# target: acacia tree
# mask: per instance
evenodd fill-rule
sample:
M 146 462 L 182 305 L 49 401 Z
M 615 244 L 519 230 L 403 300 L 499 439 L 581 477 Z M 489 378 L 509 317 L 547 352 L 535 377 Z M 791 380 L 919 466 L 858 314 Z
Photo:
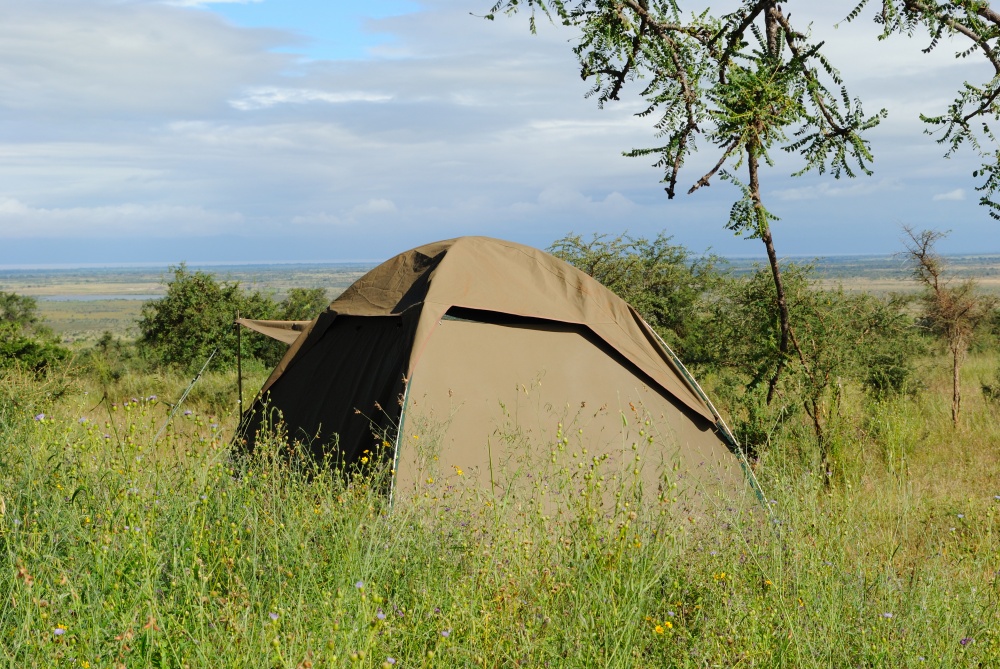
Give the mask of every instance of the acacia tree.
M 923 50 L 926 54 L 938 47 L 944 37 L 955 37 L 966 46 L 955 53 L 957 58 L 966 58 L 979 53 L 992 68 L 992 75 L 981 83 L 965 81 L 945 111 L 934 115 L 921 114 L 921 118 L 927 125 L 926 133 L 938 136 L 938 142 L 947 147 L 945 156 L 949 157 L 966 144 L 978 153 L 983 162 L 972 176 L 983 181 L 975 188 L 982 193 L 980 204 L 987 207 L 991 218 L 1000 219 L 1000 204 L 995 198 L 1000 186 L 1000 150 L 992 124 L 1000 121 L 1000 12 L 994 10 L 986 0 L 955 0 L 944 2 L 924 0 L 861 0 L 847 16 L 847 21 L 855 21 L 862 15 L 865 7 L 871 4 L 879 6 L 874 20 L 883 26 L 882 39 L 897 33 L 911 37 L 921 28 L 927 32 L 930 41 Z
M 953 382 L 952 413 L 953 424 L 957 426 L 961 406 L 960 371 L 976 330 L 992 316 L 996 300 L 979 292 L 976 282 L 972 279 L 956 283 L 948 279 L 946 264 L 934 248 L 935 243 L 945 235 L 941 232 L 925 230 L 917 233 L 912 228 L 904 227 L 907 238 L 905 256 L 910 264 L 913 276 L 925 289 L 922 298 L 924 309 L 924 317 L 931 330 L 943 337 L 952 358 L 952 378 Z
M 619 100 L 627 85 L 640 82 L 638 93 L 646 105 L 640 116 L 653 116 L 658 146 L 630 150 L 625 155 L 635 157 L 656 156 L 668 198 L 674 198 L 682 168 L 702 139 L 713 148 L 718 161 L 689 187 L 688 195 L 711 183 L 716 176 L 738 187 L 739 196 L 732 206 L 726 227 L 738 235 L 760 239 L 765 247 L 775 290 L 780 354 L 768 381 L 767 402 L 771 401 L 794 337 L 786 293 L 770 224 L 778 218 L 765 207 L 761 192 L 761 167 L 774 166 L 772 153 L 776 148 L 801 157 L 804 163 L 796 175 L 813 170 L 838 177 L 868 172 L 872 156 L 862 133 L 878 124 L 886 111 L 865 117 L 859 101 L 850 97 L 839 75 L 807 33 L 793 27 L 779 0 L 741 0 L 736 11 L 716 16 L 708 10 L 686 19 L 679 0 L 497 0 L 486 18 L 493 19 L 497 13 L 531 12 L 530 27 L 534 31 L 536 13 L 580 30 L 580 39 L 574 49 L 584 79 L 593 82 L 588 96 L 596 96 L 599 106 Z

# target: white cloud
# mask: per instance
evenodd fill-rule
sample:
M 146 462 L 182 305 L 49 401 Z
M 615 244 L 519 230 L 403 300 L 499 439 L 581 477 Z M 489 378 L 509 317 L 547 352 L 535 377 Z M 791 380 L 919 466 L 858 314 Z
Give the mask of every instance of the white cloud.
M 111 0 L 48 0 L 44 1 L 0 0 L 0 96 L 0 109 L 38 116 L 65 133 L 74 123 L 115 120 L 119 125 L 142 118 L 146 123 L 152 118 L 181 114 L 217 112 L 223 99 L 250 85 L 267 83 L 293 62 L 292 56 L 270 52 L 272 48 L 297 41 L 293 35 L 276 30 L 236 28 L 212 13 L 148 2 L 118 2 Z
M 371 214 L 384 214 L 397 212 L 397 208 L 394 202 L 390 200 L 382 198 L 370 199 L 366 204 L 357 206 L 352 209 L 352 214 L 358 215 Z
M 961 188 L 957 188 L 947 192 L 935 194 L 932 198 L 933 201 L 961 201 L 965 199 L 965 190 Z
M 291 220 L 292 224 L 298 226 L 311 226 L 334 227 L 343 225 L 348 222 L 341 217 L 325 212 L 312 212 L 306 214 L 294 216 Z
M 244 218 L 240 213 L 210 211 L 203 208 L 172 205 L 154 205 L 129 203 L 90 207 L 45 208 L 31 206 L 13 198 L 0 198 L 0 237 L 19 239 L 27 238 L 82 237 L 113 239 L 141 237 L 167 238 L 174 237 L 200 237 L 238 231 L 244 222 Z
M 535 202 L 518 202 L 511 205 L 511 210 L 521 215 L 543 212 L 554 212 L 559 211 L 583 213 L 589 216 L 606 216 L 623 213 L 636 208 L 635 203 L 617 191 L 607 194 L 604 198 L 597 200 L 565 185 L 552 185 L 541 190 L 538 194 Z
M 242 111 L 247 111 L 267 108 L 282 104 L 305 104 L 313 102 L 323 102 L 331 104 L 358 102 L 378 103 L 391 101 L 394 96 L 378 93 L 361 91 L 339 92 L 330 92 L 313 89 L 267 87 L 251 88 L 241 97 L 230 101 L 231 106 Z
M 324 211 L 307 213 L 295 216 L 291 220 L 295 226 L 310 226 L 324 228 L 335 228 L 356 227 L 362 219 L 397 213 L 398 209 L 393 201 L 385 198 L 373 198 L 362 204 L 357 205 L 342 214 L 335 214 Z
M 877 180 L 869 178 L 852 181 L 834 182 L 827 181 L 816 185 L 774 190 L 772 194 L 781 201 L 796 201 L 826 198 L 856 197 L 899 190 L 903 188 L 902 182 L 895 178 L 885 178 Z

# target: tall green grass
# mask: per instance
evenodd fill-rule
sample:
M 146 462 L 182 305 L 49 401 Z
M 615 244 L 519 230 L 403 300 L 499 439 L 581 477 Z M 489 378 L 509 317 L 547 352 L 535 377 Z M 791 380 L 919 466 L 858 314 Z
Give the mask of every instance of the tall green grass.
M 252 461 L 235 464 L 228 454 L 233 402 L 195 401 L 154 444 L 169 407 L 136 384 L 100 403 L 101 391 L 11 374 L 2 381 L 0 417 L 0 665 L 11 667 L 595 667 L 938 667 L 997 666 L 1000 661 L 1000 523 L 1000 411 L 970 390 L 965 423 L 957 432 L 948 425 L 947 400 L 931 392 L 863 407 L 842 432 L 838 474 L 831 485 L 802 461 L 782 457 L 779 443 L 758 469 L 768 508 L 734 506 L 687 518 L 639 505 L 600 508 L 567 494 L 560 513 L 457 488 L 388 509 L 380 469 L 350 478 L 294 466 L 262 447 Z M 969 382 L 993 372 L 995 361 L 984 361 Z

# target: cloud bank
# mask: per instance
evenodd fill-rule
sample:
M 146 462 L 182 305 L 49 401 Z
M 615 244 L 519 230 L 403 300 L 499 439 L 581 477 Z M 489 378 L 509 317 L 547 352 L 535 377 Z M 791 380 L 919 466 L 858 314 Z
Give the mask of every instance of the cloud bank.
M 470 15 L 467 1 L 427 0 L 416 13 L 367 20 L 365 30 L 393 36 L 360 59 L 308 58 L 308 34 L 286 30 L 240 27 L 212 11 L 214 3 L 193 1 L 0 0 L 0 241 L 0 263 L 73 262 L 73 257 L 25 257 L 49 252 L 91 254 L 98 246 L 108 261 L 127 260 L 139 240 L 176 239 L 171 254 L 189 237 L 205 240 L 192 254 L 224 255 L 210 240 L 240 238 L 239 253 L 247 260 L 317 259 L 316 248 L 337 249 L 329 257 L 383 257 L 421 242 L 462 234 L 488 234 L 542 246 L 567 233 L 600 231 L 652 235 L 662 231 L 697 249 L 754 255 L 760 249 L 722 229 L 736 191 L 723 182 L 668 203 L 651 160 L 622 158 L 627 149 L 655 145 L 653 120 L 634 116 L 642 107 L 633 96 L 600 111 L 585 94 L 571 50 L 574 33 L 559 26 L 540 23 L 538 36 L 530 36 L 524 17 L 488 22 Z M 922 56 L 915 42 L 878 43 L 870 25 L 831 27 L 840 17 L 821 7 L 814 28 L 829 34 L 831 57 L 870 112 L 889 106 L 892 121 L 872 134 L 876 176 L 854 180 L 788 176 L 801 166 L 785 155 L 764 176 L 765 195 L 781 220 L 775 228 L 779 251 L 790 254 L 886 252 L 898 247 L 898 224 L 955 229 L 948 242 L 957 247 L 993 229 L 966 193 L 975 161 L 963 156 L 945 162 L 933 138 L 924 136 L 915 114 L 947 100 L 959 75 L 951 54 Z M 685 189 L 715 162 L 710 149 L 689 162 L 681 179 Z M 960 217 L 974 222 L 961 228 L 947 221 Z

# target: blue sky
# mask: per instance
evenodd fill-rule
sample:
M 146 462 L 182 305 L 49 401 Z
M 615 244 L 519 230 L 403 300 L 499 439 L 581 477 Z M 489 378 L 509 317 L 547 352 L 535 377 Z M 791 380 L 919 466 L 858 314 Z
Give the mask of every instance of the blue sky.
M 420 11 L 420 4 L 411 0 L 263 0 L 256 2 L 216 2 L 203 5 L 207 10 L 217 13 L 238 26 L 285 29 L 302 37 L 301 42 L 276 49 L 314 60 L 329 59 L 364 59 L 372 47 L 393 42 L 391 32 L 379 32 L 368 25 L 373 20 L 413 13 Z
M 491 0 L 263 0 L 259 2 L 175 0 L 0 0 L 0 265 L 376 260 L 428 241 L 469 234 L 496 236 L 542 247 L 570 232 L 655 235 L 662 231 L 693 249 L 731 255 L 763 255 L 760 241 L 737 238 L 723 228 L 736 192 L 724 182 L 668 202 L 650 160 L 623 158 L 622 151 L 654 143 L 653 121 L 635 116 L 641 105 L 633 93 L 601 110 L 588 98 L 571 51 L 574 32 L 542 22 L 537 36 L 529 35 L 526 18 L 482 20 Z M 869 113 L 885 106 L 891 117 L 871 134 L 875 175 L 838 181 L 814 175 L 792 178 L 800 164 L 784 156 L 763 175 L 763 196 L 781 220 L 774 226 L 777 251 L 785 256 L 891 253 L 901 249 L 901 225 L 952 231 L 940 249 L 958 253 L 1000 253 L 1000 226 L 977 205 L 974 156 L 963 151 L 946 161 L 939 146 L 925 134 L 918 113 L 939 113 L 964 79 L 983 77 L 985 67 L 976 59 L 956 60 L 948 47 L 923 56 L 923 39 L 878 41 L 871 21 L 834 27 L 844 10 L 835 3 L 804 3 L 794 8 L 827 43 L 826 51 Z M 716 161 L 711 151 L 693 157 L 680 179 L 682 192 Z

